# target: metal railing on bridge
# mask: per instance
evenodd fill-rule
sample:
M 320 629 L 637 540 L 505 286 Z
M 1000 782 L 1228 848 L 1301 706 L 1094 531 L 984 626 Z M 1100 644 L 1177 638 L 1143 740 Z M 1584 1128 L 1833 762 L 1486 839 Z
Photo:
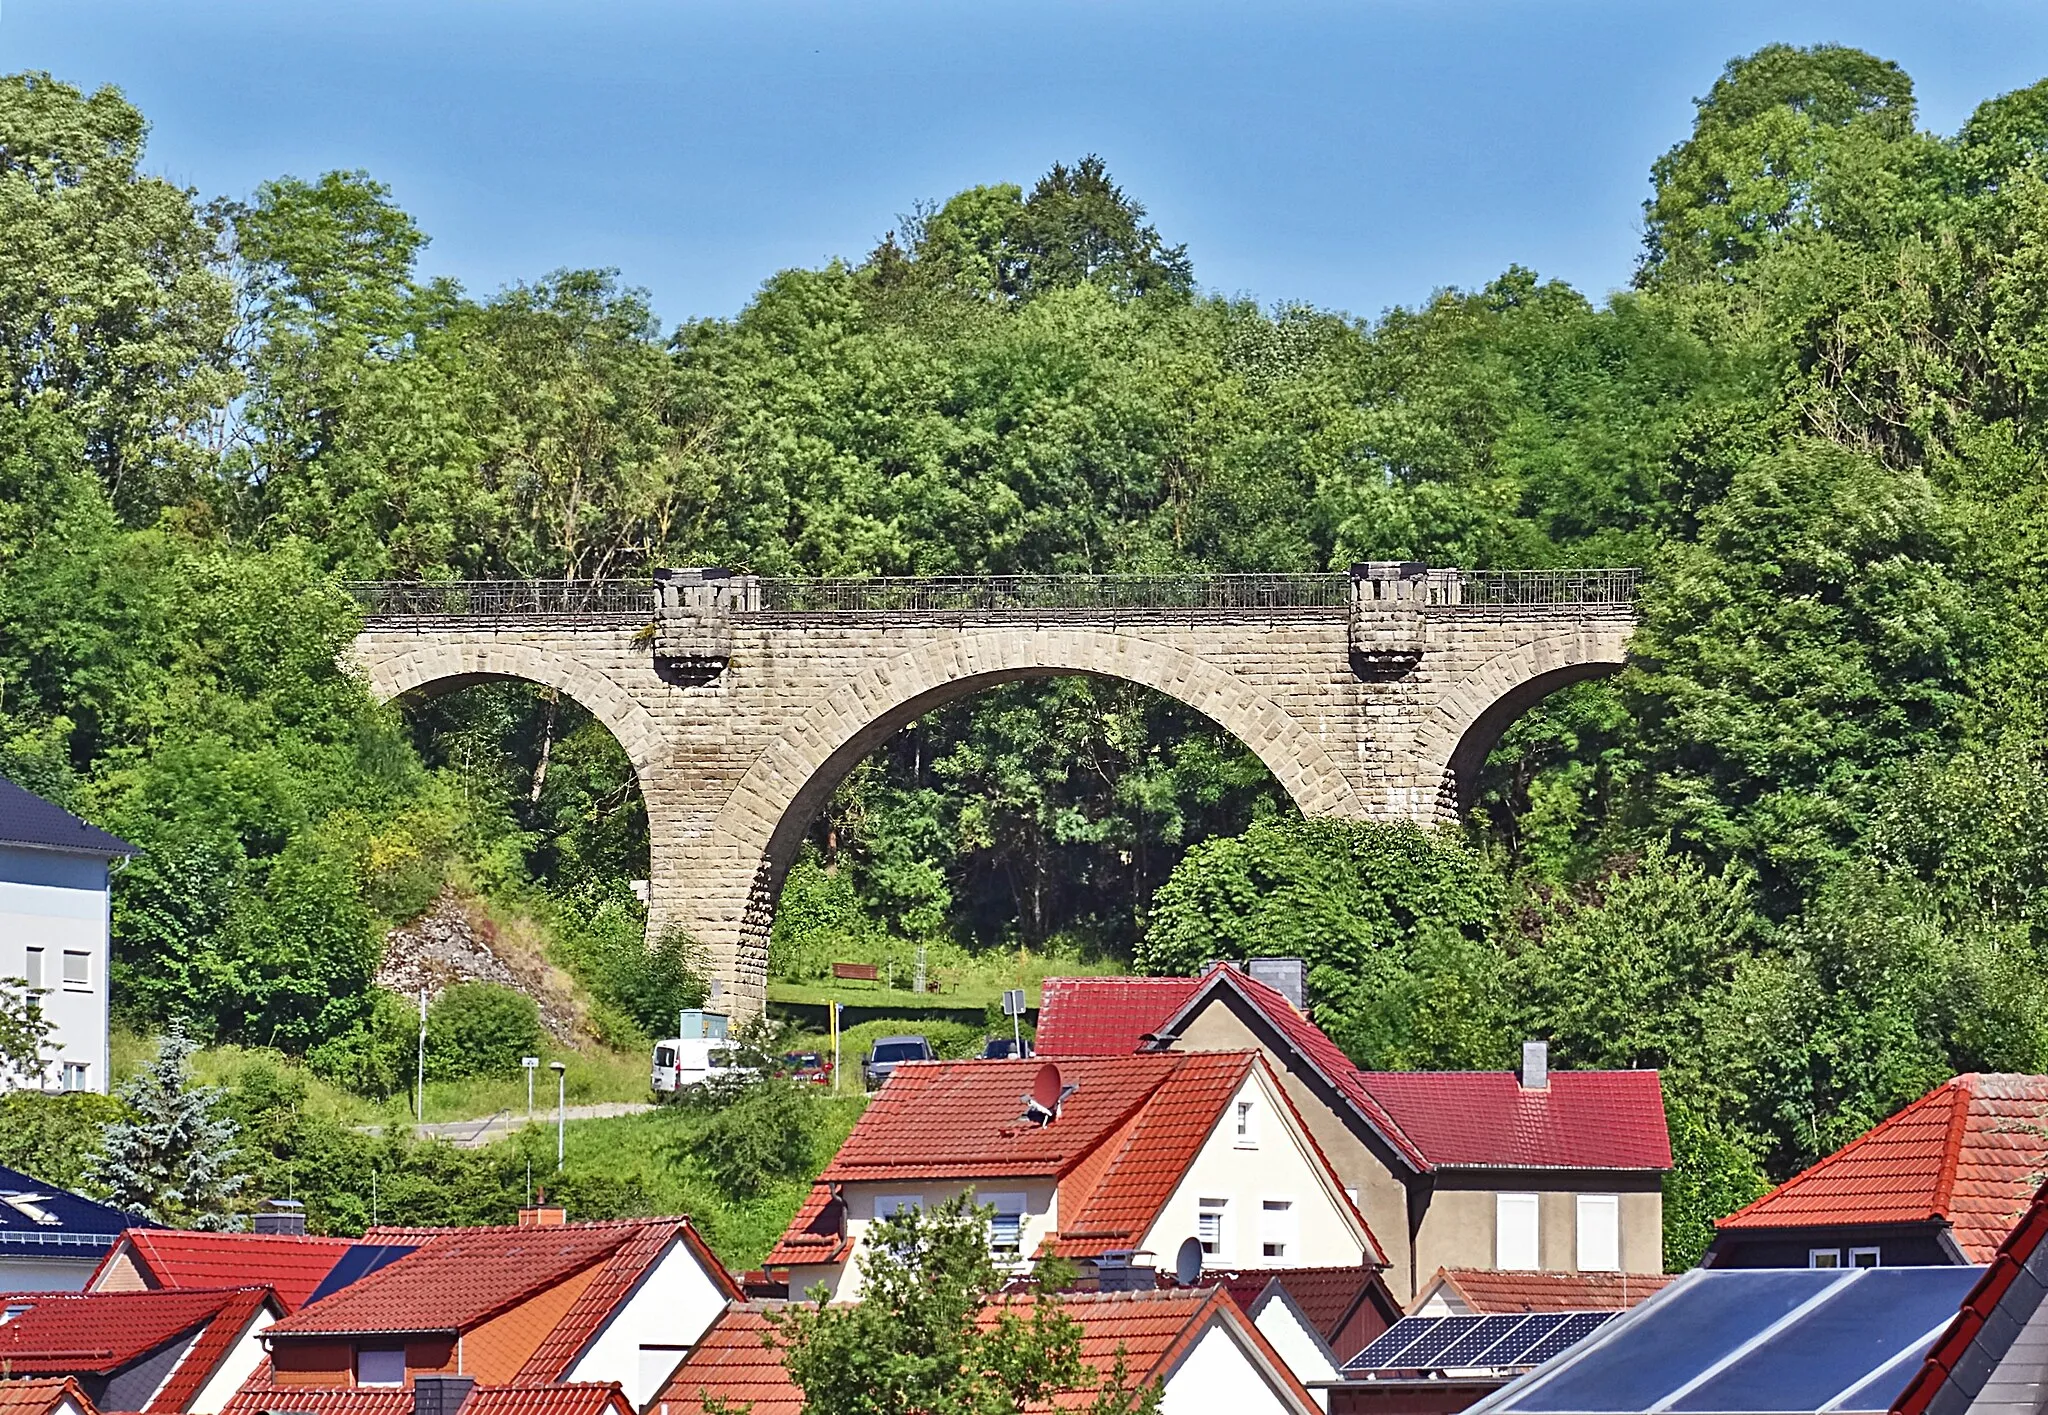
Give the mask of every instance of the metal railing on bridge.
M 717 590 L 717 607 L 735 614 L 846 615 L 1128 610 L 1242 612 L 1345 609 L 1353 600 L 1358 578 L 1338 572 L 1313 574 L 1021 575 L 847 578 L 727 577 L 701 582 L 702 590 Z M 372 620 L 472 617 L 570 619 L 653 617 L 657 608 L 656 586 L 645 579 L 412 582 L 350 582 L 345 586 Z M 1628 609 L 1634 602 L 1639 572 L 1627 568 L 1477 571 L 1432 568 L 1406 578 L 1400 594 L 1368 593 L 1366 599 L 1401 599 L 1418 608 L 1461 610 L 1532 608 Z

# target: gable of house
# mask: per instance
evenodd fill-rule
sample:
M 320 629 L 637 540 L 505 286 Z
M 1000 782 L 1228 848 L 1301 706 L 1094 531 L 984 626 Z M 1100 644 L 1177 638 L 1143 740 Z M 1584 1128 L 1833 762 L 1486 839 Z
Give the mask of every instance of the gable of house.
M 1927 1241 L 1912 1254 L 1915 1262 L 1988 1262 L 2027 1207 L 2040 1173 L 2048 1163 L 2048 1076 L 1971 1073 L 1952 1078 L 1814 1165 L 1718 1223 L 1713 1265 L 1735 1263 L 1739 1248 L 1784 1236 L 1784 1253 L 1801 1266 L 1808 1248 L 1864 1241 L 1879 1247 L 1912 1225 L 1922 1227 Z M 1886 1266 L 1907 1260 L 1886 1255 Z
M 212 1415 L 262 1358 L 258 1334 L 282 1313 L 267 1287 L 248 1287 L 199 1291 L 53 1294 L 20 1294 L 6 1299 L 7 1319 L 0 1323 L 0 1367 L 13 1375 L 72 1376 L 95 1404 L 106 1410 L 143 1412 L 147 1415 Z

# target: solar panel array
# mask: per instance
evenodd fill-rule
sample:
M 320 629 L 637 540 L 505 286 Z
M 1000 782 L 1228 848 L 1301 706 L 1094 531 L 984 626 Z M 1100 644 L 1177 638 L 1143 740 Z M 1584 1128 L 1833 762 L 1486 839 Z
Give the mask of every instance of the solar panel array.
M 1621 1313 L 1600 1310 L 1596 1312 L 1552 1312 L 1482 1316 L 1414 1316 L 1402 1318 L 1345 1365 L 1346 1374 L 1368 1374 L 1381 1371 L 1472 1369 L 1502 1370 L 1534 1366 L 1566 1349 Z
M 1543 1367 L 1480 1403 L 1478 1410 L 1548 1415 L 1656 1410 L 1676 1412 L 1883 1412 L 1891 1406 L 1982 1271 L 1959 1266 L 1926 1268 L 1697 1270 L 1634 1311 L 1629 1322 L 1599 1333 L 1565 1360 Z M 1573 1338 L 1563 1329 L 1528 1349 L 1523 1362 L 1545 1362 Z

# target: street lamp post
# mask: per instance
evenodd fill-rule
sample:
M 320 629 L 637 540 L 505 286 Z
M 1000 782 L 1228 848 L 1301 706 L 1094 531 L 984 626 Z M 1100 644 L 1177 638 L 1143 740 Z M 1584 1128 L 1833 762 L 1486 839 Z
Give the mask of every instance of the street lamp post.
M 565 1081 L 566 1065 L 560 1061 L 552 1061 L 549 1068 L 556 1074 L 558 1084 L 557 1123 L 558 1134 L 557 1155 L 557 1170 L 564 1168 L 565 1150 Z
M 521 1058 L 521 1065 L 525 1072 L 526 1084 L 526 1115 L 528 1123 L 532 1121 L 534 1108 L 534 1080 L 536 1071 L 539 1065 L 539 1058 L 532 1056 L 526 1056 Z

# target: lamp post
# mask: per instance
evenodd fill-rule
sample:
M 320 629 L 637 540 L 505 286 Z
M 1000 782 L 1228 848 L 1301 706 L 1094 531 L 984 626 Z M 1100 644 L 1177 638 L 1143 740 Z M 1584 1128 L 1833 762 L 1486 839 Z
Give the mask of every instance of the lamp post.
M 560 1061 L 552 1061 L 549 1068 L 556 1074 L 558 1084 L 557 1122 L 558 1134 L 557 1157 L 557 1170 L 564 1168 L 565 1150 L 565 1081 L 566 1065 Z
M 539 1058 L 532 1056 L 526 1056 L 521 1058 L 521 1065 L 525 1072 L 526 1086 L 526 1114 L 528 1123 L 532 1121 L 534 1108 L 534 1084 L 535 1074 L 539 1064 Z

